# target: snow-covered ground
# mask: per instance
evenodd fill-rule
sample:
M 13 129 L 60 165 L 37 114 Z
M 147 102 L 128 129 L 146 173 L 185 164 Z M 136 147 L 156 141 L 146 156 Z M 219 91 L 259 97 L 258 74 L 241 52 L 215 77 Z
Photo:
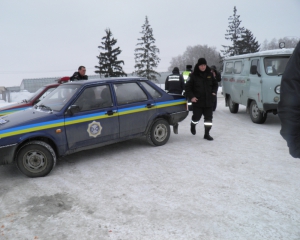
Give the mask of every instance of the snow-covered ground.
M 172 133 L 168 143 L 160 147 L 152 147 L 143 139 L 136 139 L 96 149 L 73 154 L 62 158 L 54 169 L 47 177 L 32 179 L 23 176 L 15 166 L 0 166 L 0 239 L 124 239 L 151 239 L 155 240 L 174 239 L 244 239 L 300 239 L 300 160 L 290 156 L 285 142 L 279 134 L 280 124 L 278 117 L 270 114 L 265 124 L 254 124 L 242 106 L 237 114 L 231 114 L 225 106 L 223 97 L 219 95 L 217 109 L 214 113 L 214 123 L 211 133 L 215 140 L 211 142 L 203 139 L 203 118 L 197 128 L 197 134 L 192 136 L 189 129 L 191 114 L 180 124 L 178 136 Z
M 4 106 L 6 106 L 14 103 L 21 102 L 25 99 L 28 99 L 34 94 L 27 91 L 23 91 L 21 92 L 11 92 L 11 102 L 7 102 L 3 100 L 0 100 L 0 108 Z

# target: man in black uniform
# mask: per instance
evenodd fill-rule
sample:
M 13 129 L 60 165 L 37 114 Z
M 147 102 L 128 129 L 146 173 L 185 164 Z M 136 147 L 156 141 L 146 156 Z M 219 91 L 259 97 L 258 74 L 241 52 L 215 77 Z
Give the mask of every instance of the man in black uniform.
M 216 66 L 214 65 L 211 66 L 211 70 L 213 74 L 213 75 L 217 81 L 218 82 L 218 86 L 221 81 L 221 74 L 216 70 Z M 213 111 L 215 111 L 217 106 L 217 95 L 215 95 L 215 99 L 213 107 Z
M 196 126 L 201 118 L 202 115 L 204 115 L 204 124 L 205 130 L 204 139 L 213 140 L 213 139 L 209 134 L 212 126 L 213 110 L 213 104 L 214 98 L 217 92 L 218 86 L 217 80 L 214 77 L 210 69 L 207 65 L 205 58 L 200 58 L 197 63 L 194 69 L 193 73 L 190 74 L 190 80 L 186 83 L 185 90 L 187 97 L 191 100 L 193 107 L 193 114 L 191 124 L 191 132 L 194 136 L 196 133 Z
M 70 78 L 71 83 L 73 81 L 84 80 L 88 80 L 88 76 L 86 74 L 85 76 L 86 70 L 87 69 L 83 66 L 81 66 L 78 68 L 78 72 L 74 72 L 74 73 Z
M 171 93 L 178 94 L 182 94 L 182 93 L 184 89 L 184 80 L 182 76 L 180 74 L 179 69 L 178 67 L 174 67 L 172 74 L 167 77 L 165 83 L 165 88 L 166 92 Z
M 278 115 L 280 119 L 281 123 L 281 128 L 280 133 L 287 142 L 289 149 L 290 154 L 295 158 L 300 158 L 300 94 L 300 41 L 296 47 L 294 51 L 287 64 L 281 80 L 280 93 L 280 101 L 278 105 Z

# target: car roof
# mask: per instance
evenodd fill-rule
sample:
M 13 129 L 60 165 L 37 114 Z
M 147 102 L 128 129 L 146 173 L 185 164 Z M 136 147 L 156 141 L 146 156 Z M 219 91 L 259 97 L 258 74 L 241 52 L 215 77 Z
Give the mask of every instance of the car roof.
M 237 59 L 246 58 L 262 56 L 270 56 L 287 55 L 291 55 L 293 53 L 294 49 L 295 48 L 288 48 L 284 49 L 281 49 L 269 50 L 253 53 L 238 55 L 225 58 L 224 61 Z
M 78 84 L 83 85 L 87 84 L 100 83 L 112 83 L 118 81 L 118 82 L 123 81 L 123 82 L 132 81 L 150 81 L 146 78 L 142 77 L 112 77 L 108 78 L 103 78 L 88 80 L 81 80 L 64 83 L 63 85 L 68 84 Z

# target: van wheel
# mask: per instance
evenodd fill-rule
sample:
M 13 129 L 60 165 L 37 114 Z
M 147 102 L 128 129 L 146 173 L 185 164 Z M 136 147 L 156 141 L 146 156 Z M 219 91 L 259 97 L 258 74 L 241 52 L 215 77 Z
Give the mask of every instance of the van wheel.
M 160 146 L 166 144 L 169 139 L 170 135 L 170 126 L 168 122 L 166 120 L 162 119 L 157 121 L 151 126 L 151 127 L 147 135 L 147 140 L 151 145 Z
M 227 104 L 229 107 L 230 112 L 233 113 L 237 113 L 239 108 L 239 104 L 233 102 L 231 98 L 231 97 L 230 95 L 227 99 Z
M 250 115 L 252 122 L 259 124 L 261 124 L 265 122 L 267 118 L 267 113 L 265 112 L 260 111 L 258 107 L 256 102 L 254 101 L 252 101 L 250 105 Z
M 52 147 L 48 144 L 42 141 L 32 141 L 24 145 L 19 151 L 17 155 L 17 166 L 22 173 L 29 177 L 42 177 L 48 175 L 55 165 L 56 161 L 56 155 Z

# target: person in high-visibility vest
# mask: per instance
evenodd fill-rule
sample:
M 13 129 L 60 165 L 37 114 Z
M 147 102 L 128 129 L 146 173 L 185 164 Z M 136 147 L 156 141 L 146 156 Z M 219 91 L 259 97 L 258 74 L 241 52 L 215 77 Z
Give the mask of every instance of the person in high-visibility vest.
M 185 85 L 187 81 L 191 72 L 192 72 L 192 65 L 186 65 L 186 70 L 182 72 L 183 80 L 184 78 L 184 80 Z
M 184 85 L 186 85 L 186 84 L 189 79 L 189 77 L 192 71 L 192 65 L 186 65 L 186 70 L 182 72 L 182 76 L 184 80 Z M 188 102 L 188 107 L 189 111 L 192 111 L 192 105 L 191 101 L 187 98 Z M 184 89 L 183 94 L 185 97 L 185 91 Z

